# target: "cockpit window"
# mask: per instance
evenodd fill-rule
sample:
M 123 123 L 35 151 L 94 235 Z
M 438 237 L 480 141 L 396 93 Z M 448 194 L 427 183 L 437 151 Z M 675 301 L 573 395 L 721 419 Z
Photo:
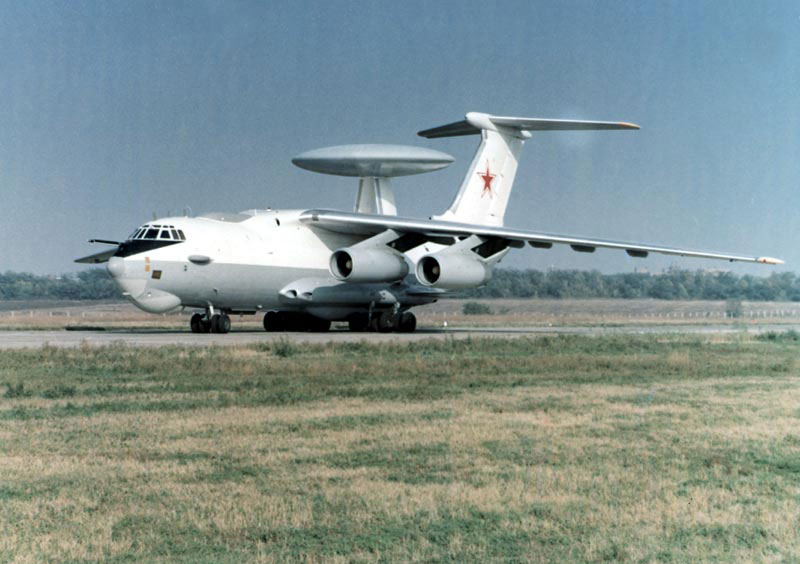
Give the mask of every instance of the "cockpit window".
M 154 225 L 146 224 L 136 229 L 128 238 L 128 240 L 154 240 L 185 241 L 186 239 L 182 230 L 176 228 L 172 225 Z

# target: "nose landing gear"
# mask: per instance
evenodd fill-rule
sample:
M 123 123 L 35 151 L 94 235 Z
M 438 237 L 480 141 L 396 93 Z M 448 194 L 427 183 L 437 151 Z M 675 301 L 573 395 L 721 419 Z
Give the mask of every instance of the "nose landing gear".
M 212 315 L 210 322 L 211 327 L 211 331 L 214 333 L 226 334 L 230 331 L 231 325 L 230 317 L 224 313 Z
M 193 333 L 207 333 L 210 331 L 211 327 L 210 321 L 206 319 L 206 317 L 196 312 L 191 318 L 190 323 L 190 328 Z
M 207 333 L 211 332 L 221 334 L 225 334 L 229 332 L 231 328 L 231 321 L 229 316 L 225 312 L 210 314 L 203 315 L 196 312 L 191 318 L 190 325 L 192 333 Z

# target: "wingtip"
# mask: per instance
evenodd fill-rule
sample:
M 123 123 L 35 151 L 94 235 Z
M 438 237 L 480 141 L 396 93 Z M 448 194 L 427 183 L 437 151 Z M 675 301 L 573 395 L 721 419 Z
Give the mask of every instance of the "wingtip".
M 638 130 L 642 128 L 638 125 L 633 123 L 625 122 L 620 122 L 620 125 L 626 128 Z
M 783 260 L 771 257 L 757 257 L 756 262 L 764 264 L 775 265 L 781 265 L 786 263 Z

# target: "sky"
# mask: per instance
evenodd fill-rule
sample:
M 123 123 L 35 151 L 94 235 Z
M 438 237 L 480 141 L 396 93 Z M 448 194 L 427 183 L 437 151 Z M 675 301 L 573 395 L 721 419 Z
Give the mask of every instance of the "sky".
M 477 137 L 426 140 L 415 135 L 419 130 L 459 120 L 469 111 L 528 117 L 630 121 L 643 127 L 638 132 L 539 132 L 525 145 L 505 222 L 507 226 L 555 233 L 784 258 L 788 264 L 776 267 L 654 256 L 644 260 L 606 249 L 589 255 L 565 249 L 512 251 L 502 265 L 520 268 L 574 268 L 625 273 L 642 266 L 655 273 L 666 267 L 728 269 L 744 275 L 800 270 L 800 247 L 796 239 L 800 193 L 800 8 L 798 2 L 484 1 L 324 1 L 0 2 L 0 269 L 54 275 L 83 269 L 72 260 L 99 250 L 88 238 L 120 239 L 154 216 L 270 207 L 352 209 L 358 180 L 315 174 L 292 166 L 290 158 L 307 150 L 340 144 L 387 143 L 428 147 L 452 154 L 457 161 L 445 170 L 394 180 L 399 215 L 424 218 L 448 208 L 477 146 Z

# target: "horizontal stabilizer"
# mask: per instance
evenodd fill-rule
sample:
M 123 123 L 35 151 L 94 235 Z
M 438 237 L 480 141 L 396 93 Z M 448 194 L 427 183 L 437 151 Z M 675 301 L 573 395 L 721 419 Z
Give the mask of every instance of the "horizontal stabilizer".
M 502 128 L 520 131 L 574 131 L 597 130 L 622 130 L 639 129 L 638 125 L 625 122 L 592 121 L 551 119 L 496 116 L 475 112 L 469 112 L 464 120 L 425 130 L 419 132 L 418 135 L 427 138 L 436 138 L 478 134 L 483 130 L 497 131 Z

